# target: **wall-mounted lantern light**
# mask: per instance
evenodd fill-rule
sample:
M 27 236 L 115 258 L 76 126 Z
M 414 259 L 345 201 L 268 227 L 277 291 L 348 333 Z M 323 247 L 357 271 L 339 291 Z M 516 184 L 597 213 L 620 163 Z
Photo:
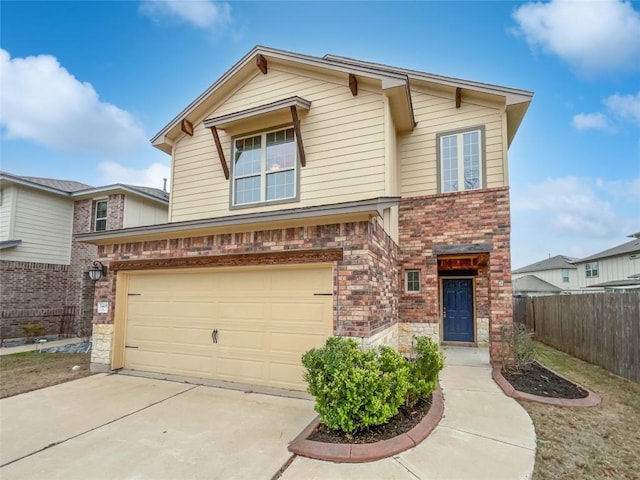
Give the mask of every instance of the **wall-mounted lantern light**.
M 88 271 L 89 276 L 92 281 L 98 281 L 102 276 L 106 276 L 107 269 L 102 263 L 98 261 L 94 261 Z

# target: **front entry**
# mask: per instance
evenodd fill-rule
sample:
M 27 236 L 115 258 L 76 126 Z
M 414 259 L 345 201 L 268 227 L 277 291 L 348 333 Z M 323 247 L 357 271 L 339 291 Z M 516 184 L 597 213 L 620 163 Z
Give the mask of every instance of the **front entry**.
M 473 298 L 473 283 L 472 279 L 443 279 L 443 340 L 446 342 L 474 342 Z

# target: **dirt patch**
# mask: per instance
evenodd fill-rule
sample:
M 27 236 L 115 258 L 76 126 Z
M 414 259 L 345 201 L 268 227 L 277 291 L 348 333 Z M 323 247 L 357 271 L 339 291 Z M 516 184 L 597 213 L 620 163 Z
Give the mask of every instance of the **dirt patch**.
M 47 353 L 33 351 L 0 356 L 0 373 L 1 377 L 0 388 L 0 398 L 4 398 L 50 386 L 91 375 L 90 366 L 90 354 Z M 71 369 L 75 366 L 79 366 L 76 370 Z
M 502 375 L 516 390 L 535 395 L 552 398 L 574 399 L 585 398 L 590 394 L 586 390 L 565 379 L 560 377 L 543 366 L 536 362 L 524 366 L 506 368 L 502 370 Z
M 395 437 L 409 431 L 419 423 L 426 415 L 431 407 L 432 400 L 431 396 L 426 400 L 421 400 L 412 407 L 401 407 L 398 414 L 390 419 L 386 424 L 368 428 L 348 434 L 341 431 L 331 429 L 321 423 L 318 427 L 308 438 L 310 440 L 328 443 L 341 443 L 356 444 L 373 443 Z

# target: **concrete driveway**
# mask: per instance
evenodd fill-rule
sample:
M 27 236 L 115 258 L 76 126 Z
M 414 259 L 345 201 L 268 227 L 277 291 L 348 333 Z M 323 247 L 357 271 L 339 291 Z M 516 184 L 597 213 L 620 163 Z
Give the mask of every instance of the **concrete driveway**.
M 312 401 L 250 393 L 129 376 L 101 374 L 29 393 L 0 400 L 0 476 L 3 480 L 52 478 L 77 479 L 237 479 L 270 478 L 291 458 L 286 446 L 315 416 Z

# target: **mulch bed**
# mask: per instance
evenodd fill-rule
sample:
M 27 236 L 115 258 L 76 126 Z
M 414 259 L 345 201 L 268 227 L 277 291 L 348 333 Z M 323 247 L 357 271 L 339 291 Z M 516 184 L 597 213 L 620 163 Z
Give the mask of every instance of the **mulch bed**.
M 432 399 L 431 396 L 426 400 L 420 400 L 412 408 L 401 407 L 398 414 L 390 419 L 386 424 L 372 427 L 348 434 L 343 432 L 331 429 L 320 422 L 317 428 L 307 439 L 324 443 L 355 444 L 374 443 L 382 440 L 386 440 L 397 436 L 407 432 L 421 422 L 431 407 Z
M 558 376 L 541 365 L 537 361 L 530 364 L 522 366 L 518 368 L 513 367 L 501 370 L 503 377 L 518 391 L 535 395 L 552 398 L 575 399 L 585 398 L 590 394 L 586 390 Z

